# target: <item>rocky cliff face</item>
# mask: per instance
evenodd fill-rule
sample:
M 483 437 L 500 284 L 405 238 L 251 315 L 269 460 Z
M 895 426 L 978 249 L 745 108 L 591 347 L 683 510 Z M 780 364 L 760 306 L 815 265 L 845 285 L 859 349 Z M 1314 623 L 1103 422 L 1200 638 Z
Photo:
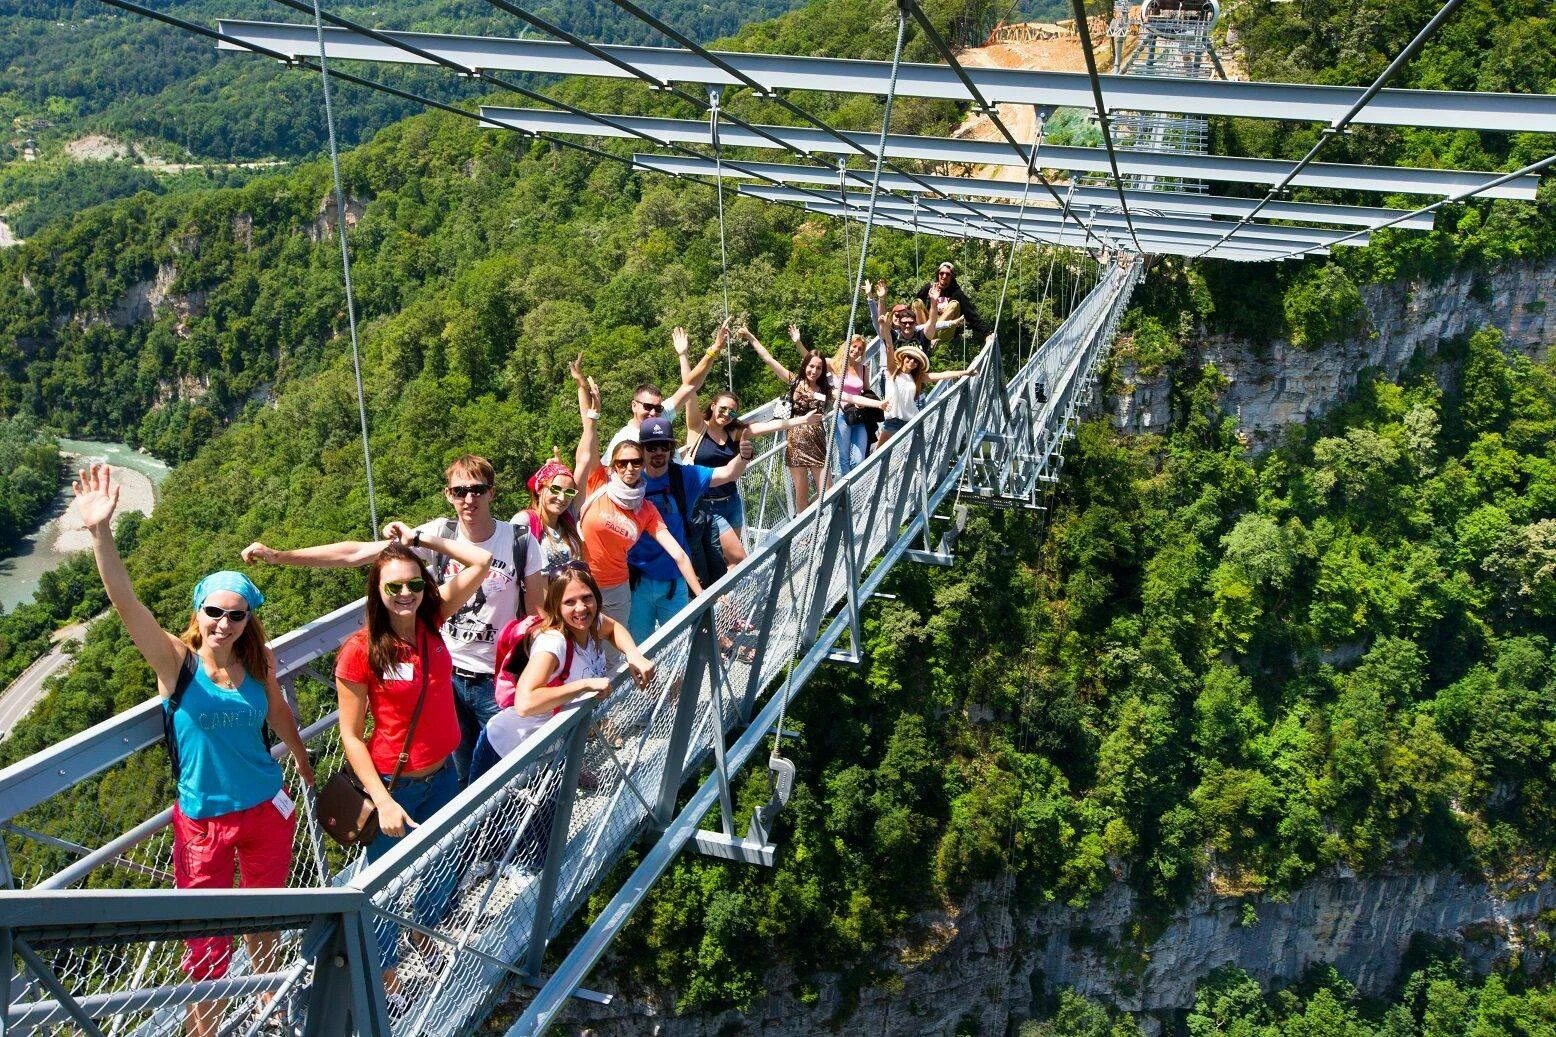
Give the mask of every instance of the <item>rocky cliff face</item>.
M 1142 945 L 1130 936 L 1139 919 L 1133 893 L 1119 883 L 1086 908 L 1051 907 L 1024 912 L 997 888 L 981 888 L 958 913 L 921 917 L 923 942 L 895 949 L 888 982 L 859 991 L 856 1003 L 845 1005 L 841 985 L 821 976 L 819 1001 L 801 1002 L 791 971 L 776 968 L 766 979 L 772 994 L 740 1012 L 672 1018 L 650 1001 L 622 997 L 606 1009 L 576 1004 L 567 1027 L 574 1033 L 610 1037 L 651 1033 L 665 1037 L 785 1037 L 828 1032 L 844 1035 L 947 1035 L 972 1025 L 979 1034 L 1004 1035 L 1029 1014 L 1037 997 L 1064 986 L 1138 1014 L 1147 1033 L 1172 1011 L 1191 1005 L 1196 984 L 1222 965 L 1237 965 L 1268 987 L 1291 983 L 1314 964 L 1331 964 L 1365 994 L 1387 993 L 1413 936 L 1423 933 L 1453 943 L 1469 964 L 1482 970 L 1517 953 L 1525 968 L 1539 963 L 1551 924 L 1549 913 L 1556 905 L 1556 882 L 1527 883 L 1511 890 L 1471 881 L 1445 871 L 1364 876 L 1332 873 L 1283 900 L 1220 898 L 1207 889 L 1180 910 L 1155 937 Z
M 1222 403 L 1255 445 L 1268 444 L 1289 426 L 1317 418 L 1350 395 L 1364 371 L 1376 370 L 1391 378 L 1398 375 L 1419 350 L 1434 351 L 1440 342 L 1493 325 L 1503 332 L 1508 348 L 1545 361 L 1556 344 L 1556 258 L 1489 268 L 1463 268 L 1439 282 L 1399 282 L 1361 287 L 1369 315 L 1368 333 L 1310 350 L 1296 348 L 1284 339 L 1260 346 L 1225 335 L 1206 335 L 1191 344 L 1189 361 L 1198 365 L 1210 362 L 1231 381 Z M 1170 420 L 1169 384 L 1167 372 L 1143 375 L 1126 363 L 1121 371 L 1122 389 L 1108 403 L 1116 427 L 1134 432 L 1158 429 Z

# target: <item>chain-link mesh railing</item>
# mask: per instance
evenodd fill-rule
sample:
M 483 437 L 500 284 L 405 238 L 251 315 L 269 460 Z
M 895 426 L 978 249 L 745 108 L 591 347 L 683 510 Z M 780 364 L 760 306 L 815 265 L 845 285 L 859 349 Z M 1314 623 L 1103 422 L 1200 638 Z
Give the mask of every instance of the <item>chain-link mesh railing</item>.
M 753 541 L 750 556 L 645 643 L 655 671 L 645 682 L 619 671 L 606 697 L 567 709 L 373 865 L 324 842 L 307 799 L 301 800 L 288 890 L 175 891 L 167 817 L 127 818 L 113 807 L 121 791 L 165 769 L 152 702 L 0 775 L 0 806 L 14 882 L 28 889 L 0 895 L 0 932 L 12 970 L 0 1011 L 23 1033 L 177 1034 L 190 1013 L 208 1013 L 226 1034 L 290 1032 L 306 1012 L 370 1034 L 465 1033 L 520 976 L 537 979 L 545 946 L 643 831 L 675 818 L 682 786 L 711 757 L 723 760 L 726 739 L 753 715 L 763 693 L 791 695 L 856 616 L 863 599 L 916 536 L 928 540 L 933 502 L 994 466 L 994 455 L 973 450 L 981 440 L 1001 444 L 1005 467 L 1025 461 L 1008 444 L 1035 441 L 1024 423 L 1061 424 L 1072 416 L 1138 272 L 1115 266 L 1008 387 L 1001 379 L 997 344 L 979 356 L 974 377 L 940 388 L 922 412 L 803 514 L 789 518 L 781 436 L 747 470 L 741 489 L 767 532 Z M 294 683 L 360 623 L 358 603 L 276 640 L 283 679 Z M 343 765 L 332 714 L 306 730 L 323 775 Z M 1052 398 L 1034 410 L 1027 389 L 1038 378 L 1052 379 Z M 71 828 L 66 804 L 100 803 L 90 821 Z M 1003 474 L 984 491 L 1008 493 L 1013 481 Z

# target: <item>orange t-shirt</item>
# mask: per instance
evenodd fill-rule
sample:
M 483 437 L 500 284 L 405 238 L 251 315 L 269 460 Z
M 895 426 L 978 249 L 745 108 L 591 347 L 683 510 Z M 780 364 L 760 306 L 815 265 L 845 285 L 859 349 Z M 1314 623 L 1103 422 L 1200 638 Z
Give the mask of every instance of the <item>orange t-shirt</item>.
M 654 535 L 666 527 L 658 509 L 647 499 L 635 513 L 621 508 L 606 494 L 601 494 L 588 508 L 579 522 L 585 558 L 596 581 L 602 590 L 626 583 L 629 578 L 627 556 L 630 549 L 643 534 Z M 600 467 L 590 474 L 587 490 L 591 496 L 604 485 L 610 474 Z

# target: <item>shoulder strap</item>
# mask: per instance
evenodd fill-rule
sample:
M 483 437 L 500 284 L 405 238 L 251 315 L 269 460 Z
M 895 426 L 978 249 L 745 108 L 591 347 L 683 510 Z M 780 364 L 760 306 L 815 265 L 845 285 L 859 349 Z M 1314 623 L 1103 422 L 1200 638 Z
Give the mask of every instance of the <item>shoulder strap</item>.
M 432 571 L 436 582 L 440 585 L 445 581 L 449 560 L 447 555 L 435 552 L 435 556 Z M 456 538 L 458 529 L 455 519 L 444 518 L 437 534 L 441 539 L 452 540 Z
M 669 464 L 669 485 L 671 492 L 675 499 L 682 518 L 683 525 L 690 521 L 690 514 L 686 501 L 683 470 L 681 465 L 673 461 Z
M 425 628 L 418 621 L 418 634 L 417 639 L 419 659 L 420 689 L 394 771 L 386 790 L 391 794 L 410 757 L 410 746 L 425 702 L 428 685 L 429 656 L 423 645 L 425 638 Z
M 191 649 L 186 652 L 173 688 L 168 700 L 169 711 L 176 711 L 180 706 L 182 699 L 197 673 L 196 667 L 200 665 L 198 653 Z
M 528 613 L 526 596 L 527 596 L 526 578 L 527 556 L 530 532 L 526 525 L 511 524 L 513 543 L 513 562 L 515 569 L 515 580 L 519 591 L 516 617 L 522 617 Z

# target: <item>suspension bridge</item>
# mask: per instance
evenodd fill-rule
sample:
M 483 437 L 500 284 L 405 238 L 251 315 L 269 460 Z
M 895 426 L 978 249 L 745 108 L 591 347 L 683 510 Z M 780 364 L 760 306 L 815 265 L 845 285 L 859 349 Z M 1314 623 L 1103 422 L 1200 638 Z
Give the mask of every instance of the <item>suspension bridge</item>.
M 1019 245 L 1063 247 L 1096 281 L 1026 356 L 1002 354 L 998 323 L 964 379 L 941 384 L 909 425 L 798 515 L 785 490 L 781 443 L 760 454 L 742 478 L 751 553 L 643 646 L 657 670 L 646 686 L 618 673 L 607 696 L 571 705 L 373 866 L 323 840 L 304 803 L 289 889 L 175 890 L 169 810 L 126 817 L 121 790 L 162 769 L 160 702 L 151 700 L 0 772 L 0 951 L 5 961 L 0 1034 L 174 1035 L 190 1003 L 224 1000 L 223 1034 L 467 1034 L 517 989 L 524 1008 L 510 1035 L 540 1034 L 570 998 L 603 999 L 584 985 L 615 936 L 679 853 L 701 852 L 753 867 L 774 861 L 774 822 L 797 776 L 775 749 L 787 707 L 821 666 L 859 660 L 862 610 L 899 563 L 950 565 L 967 506 L 1039 507 L 1062 470 L 1064 445 L 1085 413 L 1121 316 L 1154 255 L 1264 262 L 1324 254 L 1386 229 L 1427 230 L 1441 205 L 1478 197 L 1531 200 L 1554 155 L 1507 173 L 1323 164 L 1318 155 L 1353 124 L 1556 133 L 1556 96 L 1392 90 L 1387 82 L 1459 4 L 1451 0 L 1369 88 L 1246 83 L 1171 74 L 1185 61 L 1202 70 L 1213 16 L 1185 18 L 1189 2 L 1171 4 L 1172 26 L 1127 76 L 1100 72 L 1080 2 L 1075 3 L 1087 74 L 965 69 L 914 0 L 901 0 L 892 62 L 712 52 L 628 0 L 615 1 L 678 44 L 669 48 L 603 46 L 580 40 L 506 0 L 488 0 L 550 38 L 496 39 L 379 31 L 291 0 L 313 23 L 223 22 L 213 29 L 123 0 L 104 1 L 241 50 L 405 97 L 413 94 L 328 68 L 331 59 L 435 65 L 532 98 L 550 108 L 428 106 L 663 174 L 745 194 L 864 225 L 859 274 L 875 228 L 994 241 L 1005 249 L 1004 302 Z M 504 78 L 524 71 L 637 79 L 700 106 L 706 122 L 581 111 Z M 1223 115 L 1321 123 L 1318 141 L 1300 162 L 1207 155 L 1203 120 Z M 359 600 L 274 640 L 280 680 L 294 700 L 298 681 L 332 683 L 324 661 L 362 621 Z M 990 142 L 893 135 L 890 102 L 903 95 L 970 102 L 1004 138 Z M 180 940 L 198 935 L 280 932 L 277 962 L 261 970 L 239 950 L 226 977 L 192 982 L 179 971 Z M 873 94 L 887 99 L 878 133 L 840 131 L 787 96 L 797 89 Z M 1045 118 L 1059 105 L 1092 112 L 1104 147 L 1049 146 L 1042 140 Z M 725 111 L 720 92 L 741 87 L 780 103 L 795 124 L 755 125 Z M 1425 197 L 1414 209 L 1291 200 L 1294 186 Z M 754 760 L 772 769 L 773 799 L 748 818 L 735 816 L 733 782 Z M 376 929 L 400 944 L 400 977 L 414 995 L 391 1008 L 382 986 Z M 304 728 L 323 775 L 343 764 L 333 712 Z M 921 162 L 1023 167 L 1022 182 L 922 172 Z M 1036 106 L 1036 136 L 1019 142 L 998 117 L 999 103 Z M 903 39 L 914 23 L 942 57 L 938 65 L 902 62 Z M 545 859 L 536 870 L 505 867 L 539 826 L 548 828 Z M 610 897 L 579 937 L 560 947 L 557 935 L 597 891 Z M 656 150 L 627 158 L 571 138 L 631 138 Z M 436 923 L 418 922 L 417 898 L 451 889 Z M 1263 197 L 1207 194 L 1205 182 L 1265 186 Z M 624 852 L 646 847 L 630 875 L 612 879 Z M 751 160 L 755 150 L 786 151 L 786 164 Z M 749 636 L 750 653 L 720 647 Z

